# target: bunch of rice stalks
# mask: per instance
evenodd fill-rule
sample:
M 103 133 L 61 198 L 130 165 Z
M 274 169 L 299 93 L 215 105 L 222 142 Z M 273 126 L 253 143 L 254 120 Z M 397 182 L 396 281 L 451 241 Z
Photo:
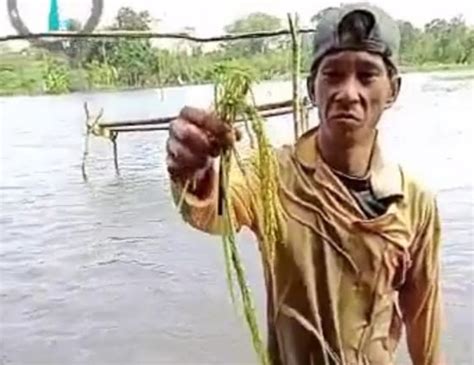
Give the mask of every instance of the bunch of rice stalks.
M 215 95 L 214 108 L 219 119 L 228 124 L 233 131 L 237 120 L 244 120 L 251 146 L 256 149 L 256 159 L 251 161 L 259 179 L 259 189 L 256 193 L 255 200 L 261 204 L 262 218 L 259 222 L 261 229 L 261 250 L 266 272 L 273 276 L 276 243 L 280 241 L 280 231 L 278 215 L 278 194 L 277 190 L 278 178 L 278 165 L 268 138 L 265 133 L 264 122 L 258 111 L 252 91 L 252 85 L 255 78 L 250 71 L 234 64 L 219 64 L 215 70 Z M 270 360 L 259 329 L 253 298 L 245 277 L 245 273 L 236 242 L 235 229 L 231 207 L 232 203 L 229 194 L 229 177 L 232 159 L 236 161 L 244 177 L 246 173 L 234 144 L 221 151 L 219 166 L 218 213 L 222 217 L 223 229 L 222 236 L 227 280 L 232 300 L 235 305 L 234 281 L 238 287 L 244 313 L 251 335 L 253 345 L 261 364 L 270 365 Z M 297 39 L 297 18 L 294 22 L 290 15 L 289 20 L 292 37 L 294 124 L 295 122 L 295 138 L 298 137 L 301 127 L 302 107 L 299 91 L 300 46 Z M 185 186 L 186 191 L 189 182 Z
M 256 158 L 254 167 L 257 172 L 260 184 L 259 196 L 254 199 L 262 203 L 263 215 L 263 235 L 261 245 L 261 249 L 267 268 L 271 268 L 278 236 L 278 226 L 276 205 L 277 199 L 277 178 L 276 172 L 277 166 L 271 147 L 264 130 L 263 121 L 257 110 L 251 88 L 253 77 L 249 71 L 237 66 L 219 65 L 216 69 L 215 104 L 215 110 L 220 119 L 232 127 L 238 118 L 248 121 L 247 130 L 251 141 L 256 140 Z M 227 279 L 232 299 L 235 303 L 234 280 L 236 280 L 242 302 L 244 314 L 251 333 L 253 345 L 258 355 L 261 364 L 269 364 L 269 358 L 258 327 L 257 318 L 252 296 L 246 280 L 235 237 L 235 231 L 231 208 L 232 203 L 228 194 L 229 188 L 229 174 L 232 157 L 236 161 L 244 176 L 247 176 L 234 145 L 222 151 L 220 158 L 219 173 L 219 195 L 218 210 L 223 220 L 224 229 L 222 234 Z

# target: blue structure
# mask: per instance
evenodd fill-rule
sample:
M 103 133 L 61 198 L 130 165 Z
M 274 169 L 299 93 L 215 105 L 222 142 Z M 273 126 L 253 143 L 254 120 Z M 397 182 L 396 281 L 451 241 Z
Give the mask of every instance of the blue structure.
M 60 21 L 59 16 L 58 1 L 56 0 L 51 0 L 50 5 L 49 19 L 48 26 L 48 31 L 58 31 L 60 28 Z

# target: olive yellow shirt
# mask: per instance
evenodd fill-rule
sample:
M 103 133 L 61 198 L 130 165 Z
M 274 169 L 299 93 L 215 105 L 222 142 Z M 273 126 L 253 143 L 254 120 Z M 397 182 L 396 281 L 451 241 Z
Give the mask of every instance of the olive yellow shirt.
M 440 223 L 434 196 L 404 172 L 400 166 L 386 161 L 377 145 L 372 158 L 369 177 L 373 194 L 379 199 L 395 197 L 385 213 L 375 218 L 367 218 L 352 194 L 322 159 L 317 148 L 317 127 L 305 133 L 294 145 L 284 146 L 276 150 L 279 169 L 279 194 L 281 210 L 282 239 L 277 245 L 273 270 L 264 270 L 267 298 L 268 348 L 273 365 L 309 365 L 330 364 L 353 365 L 393 365 L 395 351 L 405 325 L 409 351 L 414 365 L 436 365 L 439 361 L 441 301 L 439 270 L 440 238 Z M 261 203 L 258 198 L 259 178 L 249 157 L 246 167 L 246 179 L 234 163 L 232 167 L 229 188 L 232 212 L 237 230 L 247 227 L 254 232 L 259 243 L 262 235 L 262 220 Z M 222 225 L 221 218 L 217 213 L 217 189 L 213 189 L 208 197 L 200 199 L 190 193 L 185 194 L 181 212 L 183 219 L 197 229 L 212 234 L 220 234 Z M 172 183 L 173 196 L 177 202 L 183 189 L 180 185 Z

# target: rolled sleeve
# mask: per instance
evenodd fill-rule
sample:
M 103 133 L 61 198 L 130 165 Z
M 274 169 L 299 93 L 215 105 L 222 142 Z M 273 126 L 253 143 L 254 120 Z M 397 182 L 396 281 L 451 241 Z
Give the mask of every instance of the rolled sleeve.
M 434 198 L 427 210 L 425 223 L 420 231 L 414 245 L 415 249 L 412 255 L 412 265 L 407 276 L 407 280 L 400 293 L 400 305 L 406 327 L 408 349 L 414 365 L 437 365 L 441 363 L 441 354 L 440 345 L 442 312 L 441 297 L 440 268 L 440 255 L 441 237 L 440 220 L 436 202 Z
M 181 210 L 180 211 L 183 220 L 195 228 L 204 232 L 217 235 L 223 233 L 224 223 L 222 218 L 218 213 L 218 174 L 214 173 L 211 182 L 212 186 L 208 195 L 204 198 L 200 198 L 191 192 L 184 192 L 184 196 L 182 196 L 184 187 L 182 184 L 171 182 L 171 188 L 173 199 L 176 206 L 182 198 Z M 243 161 L 245 173 L 245 176 L 236 163 L 235 159 L 232 160 L 229 176 L 229 187 L 228 191 L 230 200 L 231 213 L 236 231 L 239 231 L 244 225 L 252 229 L 255 225 L 255 200 L 257 196 L 256 192 L 258 188 L 259 181 L 252 161 L 255 157 L 251 155 Z

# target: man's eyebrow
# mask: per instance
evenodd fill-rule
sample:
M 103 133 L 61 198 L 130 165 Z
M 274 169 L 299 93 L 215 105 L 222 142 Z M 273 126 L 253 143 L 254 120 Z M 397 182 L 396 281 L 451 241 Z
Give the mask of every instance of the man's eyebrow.
M 383 71 L 383 65 L 380 65 L 379 63 L 369 60 L 361 60 L 357 63 L 364 68 L 373 70 L 382 71 Z
M 340 67 L 344 66 L 345 62 L 344 60 L 341 60 L 337 58 L 332 58 L 334 59 L 328 59 L 322 66 L 322 68 L 326 69 L 327 68 Z

